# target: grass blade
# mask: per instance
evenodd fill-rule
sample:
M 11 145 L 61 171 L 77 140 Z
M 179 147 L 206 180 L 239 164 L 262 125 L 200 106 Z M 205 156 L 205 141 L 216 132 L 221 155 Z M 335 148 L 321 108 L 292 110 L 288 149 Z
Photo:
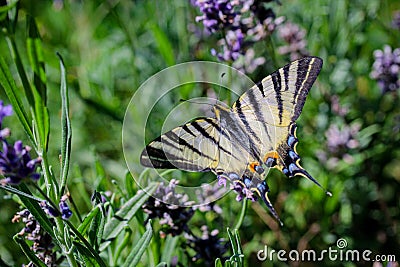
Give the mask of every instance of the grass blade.
M 136 266 L 139 262 L 142 256 L 149 244 L 151 240 L 153 233 L 153 231 L 151 225 L 151 220 L 147 223 L 146 227 L 146 231 L 140 239 L 137 244 L 130 253 L 127 258 L 124 265 L 122 266 L 125 267 Z
M 153 183 L 143 190 L 139 192 L 133 197 L 126 202 L 114 216 L 111 220 L 106 223 L 103 236 L 102 244 L 100 247 L 100 251 L 102 251 L 123 231 L 126 224 L 133 218 L 135 214 L 141 207 L 149 197 L 149 195 L 153 193 L 159 185 L 157 183 Z
M 7 96 L 10 102 L 13 107 L 13 109 L 22 125 L 24 130 L 31 142 L 35 145 L 35 141 L 30 123 L 31 120 L 28 115 L 24 108 L 21 97 L 19 95 L 19 91 L 12 76 L 9 68 L 4 59 L 0 55 L 0 84 L 4 89 Z

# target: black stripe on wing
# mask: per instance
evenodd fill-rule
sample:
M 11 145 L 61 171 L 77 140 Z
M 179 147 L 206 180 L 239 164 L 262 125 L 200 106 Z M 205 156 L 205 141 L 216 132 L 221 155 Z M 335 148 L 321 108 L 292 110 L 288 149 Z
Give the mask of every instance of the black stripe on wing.
M 295 87 L 296 87 L 294 95 L 293 103 L 295 107 L 291 120 L 294 121 L 298 118 L 301 112 L 305 102 L 306 98 L 322 67 L 323 62 L 321 58 L 315 57 L 305 57 L 305 58 L 298 60 L 297 71 L 296 69 L 297 77 Z

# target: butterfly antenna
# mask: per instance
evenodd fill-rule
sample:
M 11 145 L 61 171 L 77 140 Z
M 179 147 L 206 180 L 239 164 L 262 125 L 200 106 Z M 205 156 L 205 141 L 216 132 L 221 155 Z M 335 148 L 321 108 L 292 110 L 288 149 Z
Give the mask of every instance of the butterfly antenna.
M 226 73 L 225 72 L 221 74 L 220 79 L 220 85 L 218 91 L 217 98 L 216 96 L 216 101 L 215 105 L 217 105 L 217 101 L 221 98 L 220 97 L 222 86 L 222 80 Z

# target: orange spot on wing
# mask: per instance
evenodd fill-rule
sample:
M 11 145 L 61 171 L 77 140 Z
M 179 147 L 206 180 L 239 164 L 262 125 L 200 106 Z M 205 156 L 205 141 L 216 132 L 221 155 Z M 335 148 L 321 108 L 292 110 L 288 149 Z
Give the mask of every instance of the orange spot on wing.
M 249 167 L 250 171 L 255 172 L 256 172 L 255 167 L 260 165 L 259 164 L 258 162 L 253 162 L 249 164 Z
M 263 158 L 263 162 L 266 162 L 268 158 L 272 158 L 277 159 L 279 158 L 279 154 L 275 151 L 271 151 L 267 153 L 266 154 Z

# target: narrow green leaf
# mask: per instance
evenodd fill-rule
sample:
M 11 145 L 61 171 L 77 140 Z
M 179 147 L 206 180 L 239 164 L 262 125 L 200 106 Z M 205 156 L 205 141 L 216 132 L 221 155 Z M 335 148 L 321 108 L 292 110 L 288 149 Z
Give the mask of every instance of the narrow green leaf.
M 24 130 L 31 142 L 35 145 L 35 141 L 30 123 L 31 120 L 26 112 L 22 103 L 22 100 L 19 95 L 19 89 L 17 88 L 8 66 L 1 55 L 0 57 L 0 84 L 4 89 L 7 96 L 10 102 L 13 107 L 13 109 L 22 125 Z
M 48 114 L 46 96 L 46 81 L 45 66 L 44 62 L 40 36 L 34 18 L 28 15 L 27 18 L 27 27 L 28 37 L 26 40 L 27 52 L 31 67 L 33 71 L 33 84 L 29 87 L 31 88 L 34 101 L 34 110 L 36 126 L 40 141 L 40 146 L 42 150 L 47 151 L 50 126 L 50 122 Z
M 232 232 L 228 227 L 227 230 L 230 241 L 233 252 L 233 254 L 236 254 L 237 253 L 236 246 L 236 241 L 234 237 L 233 238 L 233 234 Z
M 47 233 L 49 233 L 54 239 L 53 225 L 50 221 L 46 214 L 40 206 L 37 201 L 25 196 L 19 195 L 19 197 L 24 205 L 31 213 Z M 32 195 L 32 194 L 27 186 L 23 183 L 21 183 L 18 187 L 20 191 L 24 192 L 25 194 Z
M 153 23 L 150 24 L 150 29 L 152 33 L 157 44 L 158 49 L 161 55 L 164 59 L 167 65 L 170 66 L 175 65 L 175 58 L 173 48 L 167 36 L 161 29 L 157 24 Z
M 106 267 L 106 265 L 99 255 L 92 247 L 89 243 L 79 231 L 67 220 L 63 220 L 64 223 L 68 225 L 70 230 L 76 235 L 77 240 L 79 240 L 82 242 L 85 247 L 95 259 L 98 264 L 102 267 Z
M 127 170 L 125 177 L 125 188 L 129 197 L 131 197 L 133 196 L 135 191 L 134 190 L 134 180 L 130 172 L 128 171 Z
M 8 39 L 8 45 L 15 64 L 19 75 L 21 80 L 25 95 L 26 98 L 32 109 L 34 106 L 34 99 L 32 89 L 26 73 L 24 69 L 24 66 L 21 59 L 19 52 L 17 48 L 17 45 L 14 38 L 14 35 L 9 35 L 7 41 Z
M 136 195 L 127 201 L 113 217 L 111 220 L 106 223 L 104 231 L 102 244 L 100 247 L 100 251 L 103 251 L 111 242 L 113 240 L 118 236 L 124 228 L 127 223 L 133 218 L 135 214 L 147 200 L 151 194 L 155 191 L 158 186 L 158 183 L 153 183 L 143 190 L 139 191 Z
M 11 9 L 16 6 L 16 5 L 19 0 L 10 0 L 12 1 L 8 1 L 7 5 L 3 6 L 0 6 L 0 13 L 6 13 Z
M 72 132 L 71 125 L 69 117 L 69 104 L 68 89 L 66 81 L 66 73 L 63 60 L 60 54 L 57 54 L 60 60 L 61 80 L 61 84 L 60 89 L 62 104 L 61 124 L 62 130 L 62 135 L 61 158 L 61 174 L 60 191 L 61 189 L 60 195 L 62 195 L 67 181 L 69 166 L 71 150 L 71 144 Z
M 17 195 L 20 196 L 27 198 L 29 198 L 35 201 L 40 202 L 44 200 L 39 198 L 38 198 L 34 196 L 27 194 L 11 186 L 5 185 L 6 186 L 0 185 L 0 189 L 1 188 L 9 192 Z
M 168 264 L 165 262 L 161 262 L 155 267 L 168 267 Z
M 234 231 L 234 236 L 236 241 L 237 249 L 238 254 L 243 254 L 243 251 L 241 246 L 241 242 L 239 234 L 239 232 L 236 228 Z
M 222 263 L 220 258 L 217 258 L 215 261 L 215 267 L 223 267 Z
M 164 246 L 165 248 L 163 252 L 162 251 L 161 261 L 170 263 L 172 261 L 173 253 L 175 252 L 175 248 L 179 238 L 178 236 L 173 237 L 169 235 L 168 235 L 166 239 L 165 246 Z
M 25 254 L 31 262 L 33 262 L 35 266 L 44 267 L 46 267 L 46 263 L 45 265 L 34 253 L 30 248 L 23 237 L 18 235 L 14 235 L 13 239 L 20 247 Z
M 88 249 L 80 243 L 76 241 L 73 242 L 73 243 L 79 253 L 81 258 L 85 264 L 84 265 L 84 266 L 95 267 L 99 267 L 100 265 L 96 260 Z
M 117 248 L 113 251 L 117 251 L 114 254 L 114 262 L 117 263 L 120 255 L 121 253 L 122 252 L 127 249 L 127 245 L 131 245 L 132 241 L 131 240 L 132 231 L 127 224 L 124 229 L 124 236 L 122 240 L 123 241 L 118 242 Z
M 77 230 L 83 235 L 85 235 L 87 230 L 89 229 L 91 222 L 96 215 L 97 215 L 100 210 L 99 206 L 95 206 L 85 217 L 83 221 L 79 226 Z
M 49 117 L 47 108 L 45 105 L 44 101 L 37 90 L 36 90 L 34 85 L 31 87 L 35 89 L 33 89 L 34 103 L 34 121 L 36 129 L 36 135 L 37 133 L 39 139 L 40 145 L 38 146 L 42 153 L 47 151 L 50 125 Z
M 28 37 L 26 42 L 27 46 L 27 52 L 28 56 L 34 75 L 34 83 L 35 87 L 39 92 L 40 95 L 43 101 L 46 106 L 46 78 L 45 67 L 42 48 L 40 35 L 35 21 L 33 17 L 27 14 L 27 27 Z
M 139 262 L 142 256 L 149 244 L 151 240 L 153 232 L 151 225 L 151 221 L 150 220 L 146 226 L 146 231 L 133 249 L 128 256 L 123 266 L 125 267 L 136 266 Z
M 104 218 L 102 213 L 101 212 L 96 214 L 92 221 L 88 232 L 88 236 L 89 242 L 96 251 L 98 249 L 98 245 L 100 241 L 102 236 L 100 235 L 100 237 L 98 236 L 99 232 L 102 234 L 103 230 L 102 227 L 104 228 Z M 100 240 L 98 239 L 99 237 L 100 239 Z

